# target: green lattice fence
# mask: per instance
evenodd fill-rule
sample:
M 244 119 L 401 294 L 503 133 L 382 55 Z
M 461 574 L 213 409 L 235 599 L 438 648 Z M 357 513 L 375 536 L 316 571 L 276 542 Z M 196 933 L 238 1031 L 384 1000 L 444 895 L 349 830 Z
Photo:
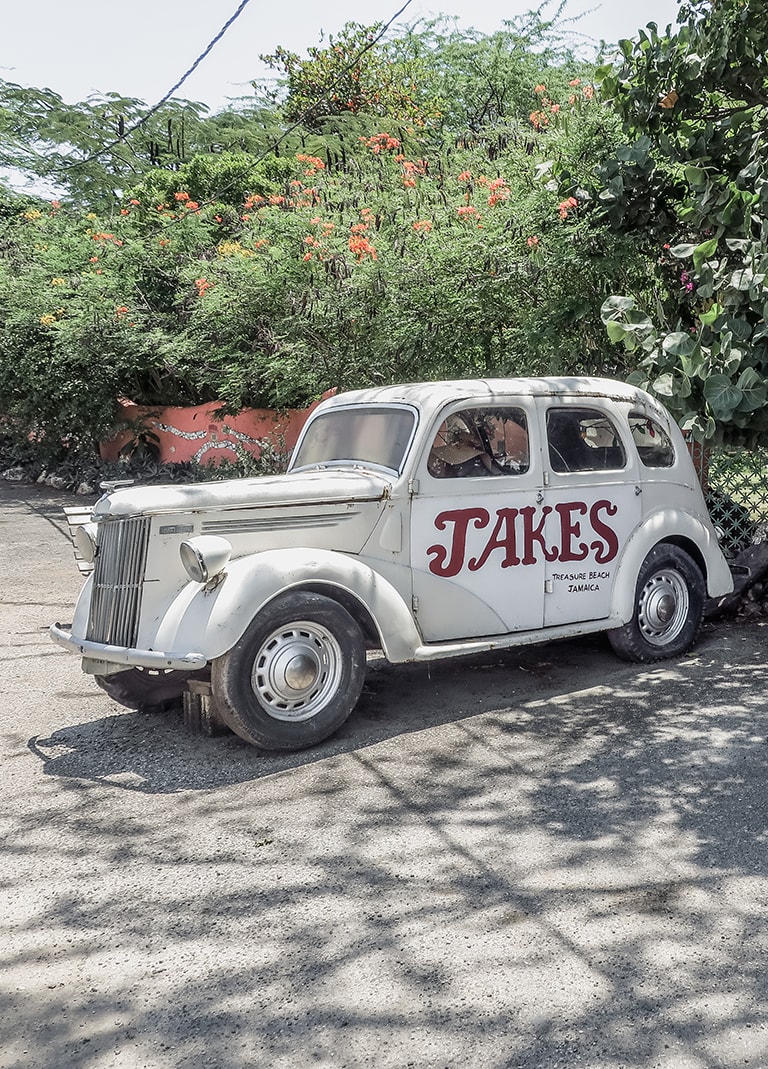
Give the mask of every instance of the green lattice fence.
M 768 536 L 768 448 L 755 450 L 715 448 L 702 455 L 698 449 L 693 450 L 694 461 L 704 489 L 711 516 L 719 534 L 721 545 L 727 556 L 733 556 L 752 543 L 766 540 Z

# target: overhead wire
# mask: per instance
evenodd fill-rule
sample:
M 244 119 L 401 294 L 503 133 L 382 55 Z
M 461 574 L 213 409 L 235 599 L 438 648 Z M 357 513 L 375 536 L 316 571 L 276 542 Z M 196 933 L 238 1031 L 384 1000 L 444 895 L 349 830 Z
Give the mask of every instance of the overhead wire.
M 295 121 L 278 137 L 271 142 L 270 147 L 254 158 L 252 168 L 256 166 L 274 152 L 277 147 L 292 133 L 301 126 L 317 105 L 323 102 L 331 90 L 337 87 L 342 78 L 355 67 L 361 58 L 378 43 L 411 3 L 413 0 L 406 0 L 405 4 L 384 24 L 376 35 L 360 49 L 331 82 L 326 85 L 323 93 L 308 104 Z M 198 207 L 206 206 L 217 202 L 219 198 L 236 184 L 240 179 L 236 178 L 219 188 L 213 196 L 203 202 Z M 167 222 L 166 227 L 176 225 L 184 217 L 178 217 Z
M 167 102 L 192 74 L 222 38 L 248 5 L 251 0 L 241 0 L 241 3 L 204 50 L 198 56 L 190 67 L 156 104 L 148 110 L 146 114 L 114 140 L 83 159 L 69 162 L 62 166 L 61 171 L 65 171 L 88 164 L 121 144 L 132 134 L 142 127 Z
M 236 10 L 186 72 L 164 96 L 140 119 L 115 139 L 83 159 L 67 162 L 46 177 L 55 178 L 57 173 L 62 174 L 93 161 L 125 142 L 128 137 L 146 123 L 172 96 L 194 71 L 220 40 L 246 7 L 250 0 L 242 0 Z M 268 157 L 292 133 L 301 126 L 316 106 L 325 100 L 329 92 L 335 88 L 346 74 L 355 67 L 362 57 L 377 44 L 413 1 L 407 0 L 382 26 L 378 33 L 366 43 L 325 87 L 323 93 L 310 102 L 292 124 L 270 143 L 270 147 L 254 158 L 253 167 Z M 215 195 L 203 204 L 214 203 L 235 184 L 236 179 L 219 189 Z M 179 220 L 174 220 L 165 225 L 170 225 Z

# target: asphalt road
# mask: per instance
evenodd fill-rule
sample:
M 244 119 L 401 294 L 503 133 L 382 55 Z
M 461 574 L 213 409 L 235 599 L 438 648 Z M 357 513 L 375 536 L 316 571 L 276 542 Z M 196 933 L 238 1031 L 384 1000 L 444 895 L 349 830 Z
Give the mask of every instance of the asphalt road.
M 339 736 L 309 753 L 275 758 L 261 755 L 231 735 L 210 739 L 187 734 L 177 717 L 121 712 L 45 634 L 50 621 L 69 618 L 79 584 L 61 512 L 66 495 L 0 482 L 2 677 L 2 846 L 0 926 L 0 1066 L 28 1069 L 261 1069 L 435 1067 L 494 1069 L 703 1069 L 768 1066 L 768 949 L 766 628 L 758 623 L 708 625 L 698 649 L 678 662 L 645 667 L 618 662 L 600 637 L 426 667 L 372 664 L 360 707 Z

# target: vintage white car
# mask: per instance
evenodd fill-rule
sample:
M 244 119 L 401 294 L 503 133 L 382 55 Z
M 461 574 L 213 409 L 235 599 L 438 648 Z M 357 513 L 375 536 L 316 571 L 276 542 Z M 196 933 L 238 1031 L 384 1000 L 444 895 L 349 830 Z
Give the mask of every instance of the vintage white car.
M 95 564 L 76 605 L 73 624 L 52 626 L 52 639 L 82 656 L 83 667 L 117 700 L 132 707 L 180 696 L 190 681 L 209 680 L 217 715 L 242 738 L 265 750 L 291 750 L 315 744 L 337 730 L 354 709 L 364 682 L 367 650 L 379 650 L 392 662 L 423 661 L 605 630 L 616 653 L 629 660 L 651 661 L 684 653 L 698 637 L 706 595 L 723 596 L 733 588 L 683 437 L 668 413 L 648 393 L 618 382 L 584 377 L 433 382 L 349 392 L 332 397 L 317 407 L 300 436 L 286 475 L 194 485 L 118 489 L 103 496 L 75 537 L 82 554 Z

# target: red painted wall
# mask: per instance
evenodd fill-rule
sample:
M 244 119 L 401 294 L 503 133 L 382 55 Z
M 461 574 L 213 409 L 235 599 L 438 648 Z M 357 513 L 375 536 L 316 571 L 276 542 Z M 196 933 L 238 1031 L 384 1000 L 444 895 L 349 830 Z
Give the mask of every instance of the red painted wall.
M 288 453 L 294 446 L 307 417 L 319 402 L 306 409 L 279 412 L 265 409 L 247 409 L 234 416 L 219 418 L 213 416 L 219 405 L 215 402 L 193 407 L 143 407 L 128 401 L 121 401 L 121 419 L 128 421 L 140 421 L 140 425 L 157 435 L 161 461 L 175 463 L 192 460 L 207 464 L 238 460 L 234 447 L 238 445 L 259 457 L 262 442 L 266 440 L 273 444 L 278 453 Z M 101 443 L 100 450 L 103 460 L 117 460 L 121 448 L 133 440 L 134 434 L 128 429 Z

